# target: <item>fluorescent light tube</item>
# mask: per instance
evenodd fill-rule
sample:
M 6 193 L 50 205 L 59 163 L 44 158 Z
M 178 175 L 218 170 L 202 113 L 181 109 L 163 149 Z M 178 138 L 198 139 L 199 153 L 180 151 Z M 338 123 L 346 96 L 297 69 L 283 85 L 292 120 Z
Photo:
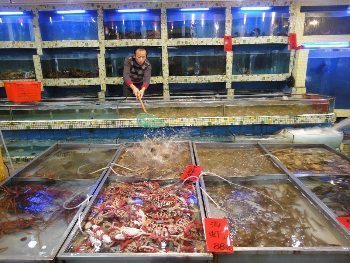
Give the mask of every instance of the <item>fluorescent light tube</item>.
M 60 11 L 55 12 L 58 14 L 79 14 L 84 13 L 87 11 L 85 10 L 62 10 Z
M 24 13 L 19 11 L 15 11 L 13 12 L 10 11 L 6 12 L 0 12 L 0 15 L 23 15 Z
M 186 11 L 184 12 L 189 11 L 207 11 L 210 9 L 208 8 L 183 8 L 179 10 L 182 11 Z
M 302 46 L 304 46 L 306 48 L 346 48 L 350 46 L 350 43 L 348 42 L 317 42 L 311 43 L 311 42 L 309 43 L 303 43 Z
M 139 12 L 145 12 L 149 10 L 146 9 L 120 9 L 116 11 L 120 13 L 124 13 Z
M 243 11 L 266 11 L 271 9 L 271 7 L 241 7 L 240 10 Z

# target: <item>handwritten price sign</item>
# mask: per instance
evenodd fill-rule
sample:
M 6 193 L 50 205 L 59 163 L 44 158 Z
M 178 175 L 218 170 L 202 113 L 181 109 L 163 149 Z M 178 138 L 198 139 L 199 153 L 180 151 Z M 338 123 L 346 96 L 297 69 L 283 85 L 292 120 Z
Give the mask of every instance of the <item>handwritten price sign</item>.
M 350 216 L 345 216 L 343 217 L 337 217 L 338 221 L 342 223 L 346 228 L 350 230 Z
M 203 167 L 190 164 L 189 166 L 188 164 L 184 171 L 180 179 L 182 180 L 186 180 L 188 177 L 188 181 L 190 181 L 194 182 L 198 181 L 199 175 L 200 175 L 202 171 L 202 168 Z
M 205 218 L 204 221 L 204 225 L 205 229 L 206 237 L 207 248 L 208 252 L 231 253 L 233 253 L 233 248 L 232 243 L 230 239 L 228 226 L 227 224 L 227 220 L 223 218 Z

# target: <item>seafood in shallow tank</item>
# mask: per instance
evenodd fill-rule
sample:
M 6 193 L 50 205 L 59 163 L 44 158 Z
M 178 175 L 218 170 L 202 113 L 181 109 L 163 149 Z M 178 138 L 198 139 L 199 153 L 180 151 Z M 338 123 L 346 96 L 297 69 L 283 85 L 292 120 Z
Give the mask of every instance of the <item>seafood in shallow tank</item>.
M 139 143 L 136 143 L 126 147 L 118 158 L 116 162 L 117 165 L 113 168 L 118 176 L 133 176 L 141 178 L 154 179 L 176 179 L 181 177 L 181 175 L 188 164 L 192 163 L 190 148 L 188 143 L 182 142 L 155 140 L 146 140 Z
M 338 216 L 350 216 L 350 178 L 346 177 L 338 176 L 309 176 L 299 178 L 316 196 Z
M 297 148 L 287 147 L 289 148 L 275 149 L 271 149 L 271 153 L 277 157 L 288 169 L 295 173 L 305 173 L 328 174 L 350 174 L 350 165 L 349 161 L 334 153 L 328 150 L 321 148 Z
M 229 225 L 231 238 L 234 246 L 241 247 L 321 247 L 344 246 L 348 245 L 346 240 L 337 233 L 332 224 L 328 222 L 292 184 L 288 180 L 274 181 L 265 181 L 258 182 L 213 182 L 205 181 L 206 191 L 217 204 L 215 204 L 209 201 L 209 217 L 227 217 Z
M 131 183 L 111 181 L 102 191 L 96 199 L 83 225 L 83 234 L 79 232 L 68 251 L 78 253 L 132 253 L 145 252 L 149 253 L 164 252 L 204 252 L 205 244 L 202 225 L 200 217 L 195 189 L 192 184 L 172 183 L 163 184 L 155 181 L 143 181 Z
M 205 171 L 212 172 L 222 176 L 236 177 L 260 175 L 265 174 L 281 174 L 282 172 L 269 158 L 264 152 L 256 147 L 232 148 L 221 148 L 217 147 L 213 148 L 206 148 L 204 145 L 196 144 L 199 161 Z

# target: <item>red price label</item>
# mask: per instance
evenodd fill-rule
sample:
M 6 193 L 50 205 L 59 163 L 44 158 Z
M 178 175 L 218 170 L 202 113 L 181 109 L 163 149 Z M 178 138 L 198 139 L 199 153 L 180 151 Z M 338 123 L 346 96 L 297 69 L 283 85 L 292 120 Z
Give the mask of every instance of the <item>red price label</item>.
M 205 218 L 204 221 L 205 232 L 206 236 L 206 240 L 207 248 L 208 252 L 231 253 L 233 253 L 233 248 L 232 243 L 230 239 L 228 226 L 227 224 L 227 220 L 223 218 Z
M 189 166 L 188 164 L 180 179 L 182 180 L 186 180 L 188 177 L 188 181 L 196 182 L 198 180 L 199 176 L 200 175 L 202 171 L 202 168 L 203 167 L 190 164 Z
M 345 216 L 343 217 L 337 217 L 337 220 L 341 223 L 348 229 L 350 230 L 350 216 Z

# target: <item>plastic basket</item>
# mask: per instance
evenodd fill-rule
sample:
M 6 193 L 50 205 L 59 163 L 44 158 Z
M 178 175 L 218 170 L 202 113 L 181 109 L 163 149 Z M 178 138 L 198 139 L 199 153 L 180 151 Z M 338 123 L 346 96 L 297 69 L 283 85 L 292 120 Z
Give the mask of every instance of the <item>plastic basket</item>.
M 41 100 L 41 82 L 35 81 L 5 81 L 4 84 L 8 100 L 12 101 L 13 102 L 37 102 Z

